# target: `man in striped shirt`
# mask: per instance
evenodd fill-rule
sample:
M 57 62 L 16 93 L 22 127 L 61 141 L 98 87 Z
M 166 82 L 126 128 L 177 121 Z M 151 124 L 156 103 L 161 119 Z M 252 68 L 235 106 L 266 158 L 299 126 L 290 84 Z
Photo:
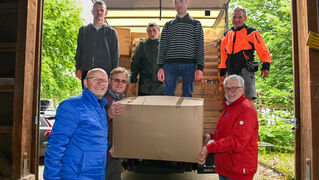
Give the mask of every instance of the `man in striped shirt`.
M 175 96 L 176 84 L 179 78 L 182 77 L 183 81 L 183 97 L 192 97 L 193 91 L 194 80 L 199 80 L 203 77 L 204 59 L 204 43 L 202 26 L 200 22 L 189 16 L 187 10 L 187 6 L 190 0 L 173 0 L 173 4 L 177 13 L 176 18 L 166 23 L 162 31 L 160 44 L 159 47 L 159 53 L 157 62 L 158 66 L 158 80 L 164 83 L 164 94 L 166 95 Z

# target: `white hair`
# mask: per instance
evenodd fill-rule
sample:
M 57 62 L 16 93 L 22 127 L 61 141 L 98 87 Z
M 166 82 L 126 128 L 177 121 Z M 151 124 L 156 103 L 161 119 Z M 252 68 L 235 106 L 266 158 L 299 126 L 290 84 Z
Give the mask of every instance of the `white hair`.
M 226 78 L 223 83 L 224 88 L 226 84 L 226 82 L 231 81 L 237 81 L 240 87 L 244 87 L 244 80 L 241 76 L 234 74 L 235 75 L 231 75 Z

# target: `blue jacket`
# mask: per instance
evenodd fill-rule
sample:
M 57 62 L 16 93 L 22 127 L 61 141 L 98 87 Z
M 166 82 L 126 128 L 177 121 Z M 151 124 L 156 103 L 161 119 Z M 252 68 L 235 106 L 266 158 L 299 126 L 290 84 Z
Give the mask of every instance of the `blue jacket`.
M 109 146 L 107 141 L 108 129 L 106 114 L 104 107 L 108 103 L 103 97 L 101 104 L 99 104 L 97 97 L 87 89 L 84 89 L 83 94 L 70 98 L 62 102 L 58 107 L 53 128 L 49 138 L 46 153 L 45 160 L 44 179 L 95 179 L 93 180 L 105 179 L 106 164 L 107 158 L 107 150 Z

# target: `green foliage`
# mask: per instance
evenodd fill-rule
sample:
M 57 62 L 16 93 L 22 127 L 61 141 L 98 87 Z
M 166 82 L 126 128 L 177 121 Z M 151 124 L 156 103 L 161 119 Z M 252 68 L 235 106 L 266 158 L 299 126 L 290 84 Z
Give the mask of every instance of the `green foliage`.
M 263 80 L 260 76 L 260 70 L 256 76 L 256 88 L 263 90 L 263 94 L 274 97 L 279 97 L 283 100 L 280 102 L 274 102 L 273 104 L 279 103 L 283 106 L 290 106 L 293 104 L 293 100 L 287 97 L 292 97 L 293 93 L 292 47 L 291 4 L 289 0 L 233 0 L 230 4 L 229 17 L 230 17 L 229 21 L 231 24 L 231 17 L 232 9 L 237 6 L 241 6 L 245 8 L 247 12 L 247 19 L 246 24 L 257 29 L 262 36 L 272 56 L 272 59 L 269 77 Z M 256 60 L 259 61 L 257 54 L 256 55 Z
M 75 76 L 75 68 L 74 66 L 75 62 L 74 58 L 76 50 L 78 29 L 83 25 L 80 15 L 81 10 L 78 1 L 64 0 L 44 0 L 43 31 L 43 47 L 42 51 L 41 94 L 41 98 L 49 98 L 54 100 L 55 104 L 67 98 L 80 93 L 81 89 L 80 81 Z
M 277 110 L 272 111 L 267 113 L 263 113 L 263 117 L 259 117 L 259 133 L 260 139 L 261 141 L 270 143 L 275 145 L 275 147 L 261 147 L 260 150 L 278 152 L 294 152 L 294 132 L 292 129 L 294 125 L 293 123 L 286 123 L 286 120 L 290 120 L 293 119 L 293 113 L 289 111 Z

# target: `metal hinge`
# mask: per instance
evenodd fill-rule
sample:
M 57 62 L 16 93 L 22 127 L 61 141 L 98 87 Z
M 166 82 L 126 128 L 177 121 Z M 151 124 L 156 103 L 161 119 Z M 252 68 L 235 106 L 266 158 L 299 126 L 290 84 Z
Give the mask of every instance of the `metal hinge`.
M 23 175 L 27 175 L 28 174 L 27 167 L 27 152 L 24 152 L 23 155 Z
M 294 121 L 295 125 L 296 126 L 292 127 L 292 130 L 296 130 L 295 129 L 300 127 L 300 119 L 296 117 L 294 117 Z

